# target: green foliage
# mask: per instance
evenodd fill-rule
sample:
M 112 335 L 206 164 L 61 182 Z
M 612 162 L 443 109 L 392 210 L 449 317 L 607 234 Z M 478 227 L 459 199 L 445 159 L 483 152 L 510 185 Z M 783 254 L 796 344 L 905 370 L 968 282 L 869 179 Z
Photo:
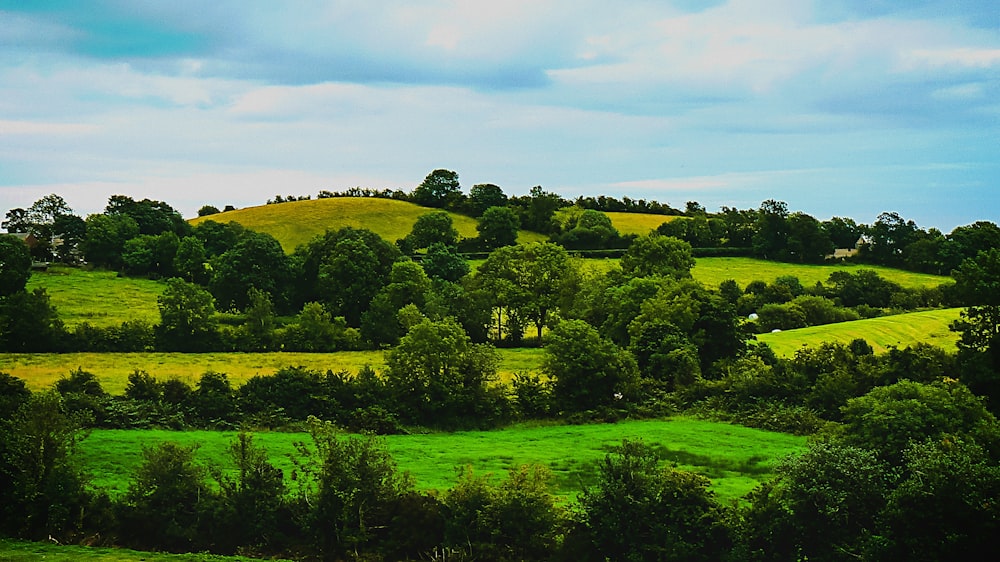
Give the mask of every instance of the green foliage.
M 470 272 L 470 267 L 467 261 L 453 249 L 440 243 L 432 243 L 428 248 L 426 253 L 420 264 L 429 277 L 455 283 Z
M 401 247 L 406 248 L 406 253 L 410 253 L 414 250 L 428 248 L 431 244 L 439 243 L 449 247 L 455 247 L 458 242 L 458 232 L 455 228 L 450 214 L 444 211 L 438 211 L 419 216 L 414 224 L 410 233 L 399 243 Z
M 478 234 L 478 245 L 485 250 L 491 250 L 505 246 L 512 246 L 517 242 L 520 219 L 516 212 L 509 207 L 491 206 L 482 213 L 476 227 Z
M 437 169 L 428 174 L 421 184 L 416 187 L 412 194 L 413 201 L 419 205 L 427 207 L 444 208 L 452 206 L 457 202 L 461 195 L 461 190 L 457 173 L 449 170 Z
M 708 480 L 693 473 L 658 467 L 658 459 L 653 449 L 641 442 L 624 440 L 599 465 L 597 485 L 586 490 L 580 499 L 580 524 L 575 535 L 567 539 L 571 554 L 587 560 L 719 560 L 731 548 L 725 512 L 708 489 Z
M 486 210 L 492 207 L 506 207 L 507 201 L 507 197 L 499 186 L 492 184 L 476 184 L 471 187 L 468 198 L 468 204 L 472 211 L 473 216 L 479 217 L 483 215 Z
M 187 552 L 204 549 L 208 545 L 211 521 L 210 514 L 214 507 L 215 496 L 208 484 L 206 468 L 195 461 L 197 445 L 183 446 L 170 441 L 157 446 L 144 448 L 142 452 L 143 461 L 136 471 L 124 500 L 124 507 L 121 514 L 122 538 L 130 546 L 146 548 L 159 548 L 177 552 Z
M 647 277 L 657 275 L 679 279 L 689 278 L 695 262 L 691 252 L 691 245 L 679 239 L 657 235 L 649 235 L 637 238 L 630 246 L 621 259 L 621 266 L 626 275 L 632 277 Z
M 22 291 L 0 298 L 0 350 L 8 352 L 35 352 L 59 350 L 63 347 L 64 329 L 56 311 L 44 289 L 36 289 L 30 292 Z
M 158 343 L 161 349 L 194 352 L 211 350 L 215 347 L 217 338 L 214 300 L 211 294 L 203 288 L 176 278 L 166 280 L 167 287 L 157 299 L 161 320 L 156 329 Z
M 82 249 L 86 260 L 95 265 L 116 269 L 122 265 L 122 252 L 126 242 L 140 234 L 139 226 L 135 219 L 126 215 L 93 214 L 86 217 L 86 235 L 82 243 Z
M 292 273 L 288 258 L 275 238 L 267 234 L 247 232 L 235 245 L 212 262 L 213 273 L 208 287 L 222 310 L 246 310 L 250 304 L 250 288 L 268 293 L 279 310 L 285 310 L 289 301 L 288 296 L 289 286 L 292 280 Z
M 0 299 L 24 290 L 29 277 L 32 260 L 27 245 L 21 240 L 11 235 L 0 235 Z
M 559 408 L 566 413 L 579 412 L 612 406 L 621 400 L 633 398 L 637 389 L 638 375 L 635 359 L 627 352 L 618 348 L 611 342 L 602 338 L 592 326 L 580 320 L 568 320 L 560 323 L 548 334 L 544 350 L 546 354 L 542 370 L 553 380 L 553 394 Z
M 552 476 L 544 467 L 523 465 L 510 471 L 506 479 L 494 485 L 490 475 L 477 477 L 470 466 L 460 472 L 458 481 L 446 494 L 443 501 L 446 512 L 445 545 L 466 554 L 470 557 L 502 561 L 540 560 L 551 557 L 556 545 L 561 521 L 561 513 L 548 489 Z
M 788 460 L 779 467 L 776 479 L 760 487 L 749 495 L 750 505 L 744 512 L 737 551 L 741 560 L 806 560 L 837 561 L 855 558 L 862 558 L 868 543 L 873 537 L 880 512 L 893 482 L 893 474 L 874 452 L 854 447 L 834 444 L 816 443 L 802 455 Z
M 216 475 L 220 486 L 219 508 L 215 518 L 219 524 L 214 537 L 222 550 L 234 551 L 239 547 L 249 547 L 255 550 L 269 547 L 273 549 L 282 545 L 280 534 L 291 514 L 285 497 L 286 489 L 282 471 L 271 464 L 266 450 L 258 445 L 251 434 L 241 432 L 230 445 L 228 453 L 236 469 L 234 476 Z
M 169 277 L 174 275 L 175 271 L 174 262 L 181 240 L 172 232 L 168 231 L 157 235 L 144 234 L 127 240 L 123 246 L 121 258 L 125 272 L 134 275 L 142 275 L 158 277 Z

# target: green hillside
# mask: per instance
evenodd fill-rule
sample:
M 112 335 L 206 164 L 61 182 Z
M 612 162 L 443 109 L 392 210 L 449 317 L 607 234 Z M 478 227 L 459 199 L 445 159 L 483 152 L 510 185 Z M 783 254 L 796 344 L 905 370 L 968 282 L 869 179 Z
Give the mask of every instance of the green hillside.
M 826 282 L 830 274 L 836 271 L 845 271 L 851 273 L 864 269 L 876 271 L 881 277 L 907 288 L 930 287 L 952 282 L 951 277 L 917 273 L 873 265 L 847 263 L 812 265 L 786 263 L 739 257 L 698 257 L 692 272 L 694 278 L 710 287 L 717 287 L 722 281 L 733 279 L 742 287 L 751 282 L 757 280 L 772 282 L 778 277 L 788 275 L 797 277 L 804 286 L 811 286 L 819 282 Z
M 103 327 L 120 325 L 124 320 L 142 320 L 152 324 L 159 322 L 160 318 L 156 298 L 163 292 L 165 285 L 157 281 L 139 278 L 121 277 L 116 272 L 97 270 L 91 271 L 73 267 L 53 266 L 46 271 L 33 271 L 27 285 L 28 290 L 39 288 L 45 289 L 64 324 L 71 328 L 84 322 Z
M 955 351 L 959 335 L 949 330 L 950 323 L 957 319 L 962 308 L 952 308 L 911 313 L 818 326 L 758 335 L 756 339 L 769 345 L 779 356 L 790 357 L 803 346 L 818 346 L 824 342 L 848 343 L 857 338 L 865 339 L 874 349 L 876 353 L 881 353 L 891 346 L 902 348 L 918 343 L 928 343 L 940 346 L 949 351 Z
M 613 226 L 623 235 L 631 234 L 644 235 L 655 229 L 665 222 L 680 219 L 685 219 L 685 217 L 655 214 L 616 212 L 606 212 L 605 214 L 610 218 Z
M 195 225 L 207 220 L 211 220 L 223 223 L 233 221 L 253 230 L 267 233 L 275 237 L 287 252 L 292 252 L 295 248 L 328 230 L 336 230 L 343 227 L 366 228 L 378 234 L 391 243 L 407 235 L 418 217 L 437 210 L 398 200 L 375 198 L 338 197 L 284 203 L 252 207 L 191 219 L 191 223 Z M 462 237 L 471 238 L 477 236 L 476 219 L 451 212 L 454 226 Z M 521 230 L 518 241 L 523 243 L 547 240 L 545 235 Z

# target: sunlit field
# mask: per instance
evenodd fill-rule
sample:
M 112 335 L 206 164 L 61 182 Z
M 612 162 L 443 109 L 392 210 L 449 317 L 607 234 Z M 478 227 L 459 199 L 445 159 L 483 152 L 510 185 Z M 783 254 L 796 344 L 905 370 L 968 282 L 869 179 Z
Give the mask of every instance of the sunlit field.
M 30 290 L 41 288 L 46 290 L 61 319 L 68 328 L 84 322 L 103 327 L 120 325 L 124 320 L 142 320 L 152 324 L 160 321 L 156 298 L 163 292 L 165 285 L 159 282 L 140 278 L 120 277 L 117 273 L 108 271 L 93 271 L 70 267 L 54 266 L 45 271 L 33 271 L 26 287 Z
M 687 217 L 641 213 L 611 212 L 604 213 L 610 218 L 613 226 L 623 235 L 629 234 L 644 235 L 648 234 L 657 228 L 662 224 L 674 220 L 687 220 Z

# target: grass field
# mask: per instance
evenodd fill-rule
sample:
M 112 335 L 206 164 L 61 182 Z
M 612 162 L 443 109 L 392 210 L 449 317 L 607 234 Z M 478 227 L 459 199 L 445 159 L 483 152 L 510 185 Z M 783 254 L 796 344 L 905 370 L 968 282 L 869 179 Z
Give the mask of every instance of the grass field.
M 937 345 L 949 351 L 955 351 L 959 335 L 949 330 L 949 324 L 958 318 L 961 308 L 945 309 L 911 313 L 818 326 L 758 335 L 756 339 L 769 345 L 779 356 L 790 357 L 803 346 L 817 346 L 824 342 L 848 343 L 857 338 L 863 338 L 873 347 L 876 353 L 882 353 L 890 346 L 902 348 L 919 342 Z
M 549 468 L 555 477 L 553 493 L 565 497 L 573 496 L 595 479 L 595 463 L 624 438 L 640 439 L 656 448 L 661 459 L 678 468 L 695 471 L 712 479 L 714 489 L 722 500 L 739 498 L 770 476 L 778 459 L 803 450 L 805 438 L 720 423 L 681 418 L 666 420 L 628 421 L 615 424 L 579 425 L 517 426 L 503 430 L 387 436 L 386 445 L 401 469 L 411 473 L 418 488 L 424 490 L 449 488 L 456 482 L 457 468 L 471 465 L 477 474 L 492 473 L 502 478 L 509 469 L 525 464 L 540 464 Z M 95 485 L 117 492 L 126 490 L 133 470 L 141 462 L 141 447 L 168 441 L 199 446 L 198 457 L 208 464 L 231 467 L 224 451 L 235 436 L 234 432 L 188 431 L 184 432 L 158 431 L 96 430 L 80 445 L 83 461 Z M 306 434 L 268 432 L 255 434 L 256 441 L 267 449 L 273 464 L 288 473 L 293 466 L 289 457 L 294 451 L 293 442 L 309 440 Z
M 375 232 L 391 243 L 408 235 L 418 216 L 437 210 L 402 201 L 376 198 L 337 197 L 251 207 L 189 220 L 195 225 L 206 220 L 212 220 L 223 223 L 233 221 L 253 230 L 268 233 L 278 239 L 285 251 L 290 253 L 298 246 L 305 243 L 329 229 L 334 230 L 344 227 L 365 228 Z M 476 220 L 467 216 L 451 213 L 454 226 L 462 237 L 471 238 L 477 236 Z M 544 235 L 521 230 L 518 240 L 523 243 L 548 239 Z
M 45 288 L 61 319 L 69 328 L 85 322 L 98 326 L 120 325 L 122 321 L 140 319 L 152 324 L 160 321 L 156 300 L 165 288 L 164 284 L 146 279 L 119 277 L 115 272 L 103 271 L 92 271 L 69 267 L 54 266 L 45 271 L 33 271 L 28 283 L 27 289 Z
M 844 271 L 854 273 L 862 269 L 874 270 L 882 277 L 908 288 L 931 287 L 953 281 L 950 277 L 916 273 L 878 266 L 853 264 L 810 265 L 775 262 L 750 258 L 728 257 L 698 257 L 692 273 L 695 279 L 710 287 L 717 287 L 722 281 L 733 279 L 742 287 L 754 280 L 771 282 L 780 276 L 790 275 L 797 277 L 804 286 L 811 286 L 818 282 L 826 282 L 830 274 L 836 271 Z
M 207 371 L 224 372 L 235 387 L 256 375 L 269 375 L 284 367 L 299 366 L 323 372 L 345 370 L 353 374 L 367 364 L 380 371 L 385 365 L 383 351 L 359 351 L 331 353 L 208 353 L 198 354 L 176 353 L 78 353 L 56 354 L 0 354 L 0 371 L 25 380 L 30 389 L 37 390 L 46 388 L 79 367 L 94 374 L 108 393 L 121 394 L 127 383 L 127 376 L 138 369 L 153 375 L 162 380 L 176 377 L 193 385 Z M 501 349 L 500 380 L 508 383 L 516 372 L 537 370 L 542 360 L 542 350 L 535 348 Z
M 74 562 L 78 561 L 99 562 L 241 562 L 255 561 L 260 559 L 238 556 L 218 556 L 201 553 L 181 554 L 172 554 L 136 551 L 127 549 L 78 546 L 62 546 L 47 542 L 31 542 L 0 539 L 0 562 L 34 562 L 42 560 L 49 562 Z M 280 562 L 280 559 L 267 559 L 273 562 Z
M 611 212 L 604 213 L 610 218 L 613 226 L 623 235 L 631 234 L 644 235 L 648 234 L 664 223 L 679 219 L 683 220 L 687 218 L 685 217 L 666 215 L 637 213 Z

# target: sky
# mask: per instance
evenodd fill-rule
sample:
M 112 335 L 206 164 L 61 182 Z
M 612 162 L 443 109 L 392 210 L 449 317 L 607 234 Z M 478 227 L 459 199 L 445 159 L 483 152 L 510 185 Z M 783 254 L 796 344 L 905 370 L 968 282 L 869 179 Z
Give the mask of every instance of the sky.
M 477 183 L 495 183 L 510 195 L 523 195 L 536 185 L 566 197 L 606 195 L 657 200 L 681 208 L 695 200 L 710 210 L 756 208 L 770 198 L 823 220 L 837 215 L 870 224 L 884 210 L 944 231 L 982 219 L 1000 223 L 1000 7 L 995 0 L 489 0 L 270 0 L 36 0 L 0 0 L 0 214 L 56 192 L 81 216 L 101 211 L 113 194 L 166 201 L 189 218 L 203 205 L 253 207 L 278 194 L 302 195 L 360 187 L 412 190 L 434 168 L 456 170 L 465 191 Z

